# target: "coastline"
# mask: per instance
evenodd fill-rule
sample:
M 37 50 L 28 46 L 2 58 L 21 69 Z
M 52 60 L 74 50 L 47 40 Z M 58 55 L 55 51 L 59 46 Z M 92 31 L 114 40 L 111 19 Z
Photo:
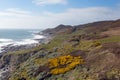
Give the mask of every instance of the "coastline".
M 2 41 L 6 43 L 1 44 L 3 43 L 1 43 L 0 48 L 0 54 L 9 52 L 10 51 L 15 51 L 25 49 L 29 49 L 44 43 L 48 43 L 51 38 L 51 36 L 47 34 L 44 34 L 40 32 L 39 33 L 35 33 L 31 34 L 33 35 L 33 38 L 27 39 L 23 39 L 19 41 L 12 41 L 12 39 L 0 39 L 0 42 L 2 42 Z
M 43 44 L 47 44 L 52 38 L 53 37 L 49 34 L 45 33 L 38 32 L 40 33 L 37 33 L 33 34 L 37 36 L 32 39 L 36 42 L 31 43 L 30 44 L 28 39 L 28 43 L 24 44 L 25 43 L 21 44 L 9 44 L 5 46 L 4 45 L 4 49 L 3 47 L 0 53 L 0 57 L 1 59 L 2 55 L 6 54 L 8 52 L 17 51 L 26 49 L 30 49 L 40 45 Z M 0 80 L 7 80 L 5 79 L 4 78 L 8 77 L 8 76 L 11 71 L 11 69 L 7 67 L 2 67 L 4 68 L 0 68 Z

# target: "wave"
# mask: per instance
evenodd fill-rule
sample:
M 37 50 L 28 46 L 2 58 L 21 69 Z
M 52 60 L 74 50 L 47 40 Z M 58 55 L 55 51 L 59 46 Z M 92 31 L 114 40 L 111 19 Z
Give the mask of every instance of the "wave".
M 38 30 L 39 31 L 33 30 L 29 31 L 28 32 L 35 34 L 41 32 Z
M 10 45 L 12 43 L 0 43 L 0 53 L 3 51 L 1 50 L 5 48 L 3 47 Z
M 14 43 L 14 40 L 10 39 L 1 38 L 0 41 L 0 53 L 2 49 L 6 46 Z
M 5 39 L 1 38 L 0 41 L 0 52 L 3 52 L 1 50 L 5 48 L 7 46 L 16 46 L 25 45 L 29 44 L 27 45 L 32 44 L 39 44 L 39 40 L 42 39 L 46 38 L 46 37 L 42 35 L 35 34 L 34 33 L 33 38 L 28 39 L 24 39 L 17 41 L 10 39 Z
M 15 45 L 24 45 L 31 44 L 40 43 L 38 41 L 31 39 L 24 39 L 22 40 L 18 42 L 18 41 L 13 44 Z
M 5 42 L 12 42 L 14 40 L 10 39 L 6 39 L 2 38 L 0 39 L 0 43 Z
M 45 36 L 41 35 L 34 35 L 33 39 L 40 39 L 47 38 Z

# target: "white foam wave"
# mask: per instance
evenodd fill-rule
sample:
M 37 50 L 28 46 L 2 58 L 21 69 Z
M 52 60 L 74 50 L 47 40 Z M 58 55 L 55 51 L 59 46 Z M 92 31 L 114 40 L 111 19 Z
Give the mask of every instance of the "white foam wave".
M 31 33 L 35 34 L 41 32 L 39 31 L 33 30 L 35 31 L 28 31 Z
M 2 38 L 1 37 L 0 42 L 12 42 L 14 40 L 10 39 L 6 39 Z
M 0 53 L 3 48 L 4 50 L 4 47 L 9 45 L 12 46 L 17 46 L 18 44 L 18 46 L 22 45 L 33 44 L 38 44 L 40 42 L 38 40 L 45 38 L 45 36 L 41 35 L 35 35 L 34 33 L 33 38 L 29 39 L 24 39 L 17 41 L 15 41 L 11 39 L 0 39 Z
M 33 44 L 38 43 L 40 42 L 30 39 L 23 39 L 23 40 L 18 42 L 18 41 L 13 44 L 15 45 L 22 45 Z
M 33 35 L 35 36 L 31 39 L 24 39 L 18 42 L 15 42 L 14 45 L 23 45 L 32 44 L 36 43 L 35 44 L 39 43 L 38 40 L 41 39 L 45 38 L 45 36 L 39 35 Z
M 15 42 L 11 39 L 9 39 L 1 38 L 0 41 L 0 53 L 2 49 L 6 46 L 14 43 Z
M 42 39 L 46 37 L 42 35 L 41 35 L 34 35 L 34 38 L 32 39 Z
M 1 50 L 4 49 L 5 46 L 11 45 L 15 42 L 7 42 L 3 43 L 0 43 L 0 48 L 0 52 L 3 52 Z

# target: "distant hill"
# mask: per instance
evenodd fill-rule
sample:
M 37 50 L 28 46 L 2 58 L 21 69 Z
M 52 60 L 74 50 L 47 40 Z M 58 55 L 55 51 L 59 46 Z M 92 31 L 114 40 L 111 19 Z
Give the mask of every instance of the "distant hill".
M 111 20 L 109 21 L 102 21 L 90 23 L 86 24 L 73 26 L 67 25 L 62 25 L 62 24 L 54 28 L 44 30 L 43 32 L 46 33 L 50 33 L 57 34 L 55 33 L 60 33 L 64 32 L 62 33 L 67 32 L 65 33 L 69 32 L 68 33 L 72 32 L 76 30 L 78 30 L 82 28 L 88 28 L 89 31 L 93 30 L 94 28 L 96 32 L 97 31 L 100 30 L 98 31 L 103 30 L 110 28 L 113 28 L 120 27 L 120 20 L 113 20 L 115 21 Z

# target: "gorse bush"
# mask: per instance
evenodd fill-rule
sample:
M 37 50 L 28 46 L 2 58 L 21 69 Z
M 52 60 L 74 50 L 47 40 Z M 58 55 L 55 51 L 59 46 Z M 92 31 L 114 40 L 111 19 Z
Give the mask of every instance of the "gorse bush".
M 84 62 L 82 58 L 80 56 L 74 57 L 70 55 L 65 55 L 67 56 L 62 56 L 48 60 L 48 66 L 50 70 L 50 73 L 53 74 L 61 74 L 66 72 L 69 71 L 75 67 L 80 64 L 83 64 Z

